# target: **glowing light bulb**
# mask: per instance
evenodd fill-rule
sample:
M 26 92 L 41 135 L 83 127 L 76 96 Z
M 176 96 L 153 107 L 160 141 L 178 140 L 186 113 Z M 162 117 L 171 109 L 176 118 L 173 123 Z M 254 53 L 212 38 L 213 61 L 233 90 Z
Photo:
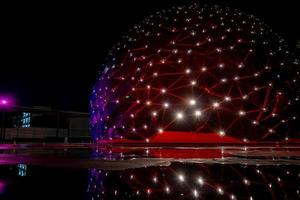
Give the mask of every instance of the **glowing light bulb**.
M 195 189 L 194 188 L 193 193 L 194 197 L 198 197 L 199 195 L 198 191 Z
M 168 108 L 169 107 L 169 103 L 165 103 L 163 104 L 164 108 Z
M 220 130 L 219 133 L 220 136 L 225 136 L 225 131 L 224 130 Z
M 204 181 L 202 177 L 198 177 L 197 182 L 201 185 L 205 184 L 204 183 Z
M 153 182 L 156 183 L 157 183 L 157 177 L 153 177 Z
M 202 112 L 199 110 L 195 110 L 195 116 L 198 117 L 202 115 Z
M 242 116 L 246 115 L 246 112 L 242 110 L 240 110 L 238 114 L 240 115 L 238 116 Z
M 185 180 L 185 178 L 183 174 L 179 174 L 178 177 L 178 178 L 180 182 L 184 182 Z
M 184 116 L 182 112 L 178 112 L 176 115 L 177 119 L 183 119 Z
M 227 102 L 231 101 L 231 97 L 227 96 L 225 96 L 224 100 Z
M 249 179 L 248 181 L 246 178 L 245 179 L 244 177 L 243 181 L 245 185 L 250 185 Z
M 167 185 L 167 187 L 165 187 L 165 191 L 166 193 L 170 193 L 170 189 Z
M 224 193 L 223 189 L 220 187 L 219 188 L 218 186 L 217 191 L 220 195 L 223 195 Z
M 238 68 L 243 68 L 244 66 L 243 62 L 242 64 L 241 62 L 238 66 Z
M 214 102 L 213 104 L 213 108 L 217 108 L 221 105 L 217 102 Z
M 190 99 L 189 102 L 190 105 L 192 106 L 196 105 L 196 100 L 192 99 Z

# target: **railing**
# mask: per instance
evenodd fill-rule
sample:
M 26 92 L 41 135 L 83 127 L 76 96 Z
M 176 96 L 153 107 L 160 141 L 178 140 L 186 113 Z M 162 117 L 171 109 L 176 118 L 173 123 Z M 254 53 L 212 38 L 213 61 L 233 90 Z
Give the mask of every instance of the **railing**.
M 19 138 L 34 139 L 41 138 L 39 139 L 50 138 L 66 138 L 64 137 L 74 138 L 78 137 L 79 138 L 89 138 L 90 134 L 88 130 L 84 129 L 66 129 L 46 128 L 31 127 L 29 128 L 7 128 L 5 134 L 5 140 L 13 140 Z

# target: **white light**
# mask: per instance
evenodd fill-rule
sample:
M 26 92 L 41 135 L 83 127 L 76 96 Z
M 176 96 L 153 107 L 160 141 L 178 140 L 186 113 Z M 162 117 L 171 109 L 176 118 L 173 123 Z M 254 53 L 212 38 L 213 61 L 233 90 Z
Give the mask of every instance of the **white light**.
M 191 70 L 190 69 L 186 69 L 185 72 L 186 74 L 190 74 L 191 72 Z
M 244 100 L 248 99 L 248 95 L 245 95 L 241 98 Z
M 202 67 L 201 70 L 203 72 L 204 72 L 208 69 L 206 67 Z
M 192 106 L 196 105 L 196 100 L 192 99 L 190 99 L 189 104 Z
M 143 128 L 146 129 L 149 127 L 146 125 L 144 125 Z
M 225 136 L 225 131 L 224 130 L 220 130 L 219 133 L 220 136 Z
M 153 177 L 153 182 L 156 183 L 157 183 L 157 177 Z
M 145 86 L 148 88 L 146 89 L 151 89 L 151 86 L 149 85 Z
M 155 111 L 153 112 L 152 113 L 153 116 L 157 116 L 157 112 Z
M 191 82 L 192 87 L 193 86 L 196 85 L 196 81 L 194 80 L 192 81 Z
M 161 129 L 160 127 L 158 130 L 159 133 L 162 133 L 163 131 L 162 127 Z
M 151 101 L 146 101 L 146 105 L 149 105 L 147 106 L 151 105 Z
M 273 129 L 269 129 L 268 132 L 273 133 L 275 131 Z
M 153 76 L 157 77 L 158 75 L 158 73 L 156 72 L 152 74 L 154 75 Z
M 235 200 L 236 199 L 235 195 L 232 194 L 230 197 L 231 200 Z
M 242 64 L 241 62 L 238 66 L 238 68 L 243 68 L 244 66 L 243 62 Z
M 220 68 L 224 68 L 224 64 L 222 63 L 217 66 Z
M 198 191 L 194 189 L 193 192 L 194 197 L 198 197 L 199 195 Z
M 148 187 L 147 192 L 148 195 L 151 194 L 151 188 L 150 190 Z
M 149 139 L 147 137 L 145 140 L 146 143 L 149 143 Z
M 201 185 L 205 184 L 204 183 L 204 179 L 203 181 L 202 177 L 198 177 L 197 182 Z
M 176 114 L 177 119 L 183 119 L 183 113 L 179 112 Z
M 228 102 L 231 101 L 231 97 L 227 96 L 225 96 L 224 100 Z
M 184 175 L 180 174 L 179 173 L 178 178 L 180 182 L 184 182 L 185 180 L 185 179 Z
M 223 189 L 220 187 L 219 188 L 218 186 L 217 191 L 220 195 L 223 195 L 224 193 Z
M 240 110 L 239 113 L 240 116 L 242 116 L 246 115 L 246 112 L 242 110 Z
M 227 79 L 226 78 L 222 78 L 221 81 L 223 83 L 227 82 Z
M 166 93 L 166 89 L 162 88 L 164 89 L 161 89 L 161 93 Z
M 217 108 L 221 105 L 217 102 L 214 102 L 213 105 L 214 108 Z
M 167 193 L 171 192 L 170 191 L 169 187 L 165 187 L 165 192 Z
M 245 178 L 243 181 L 245 185 L 250 185 L 250 182 Z
M 166 108 L 170 107 L 169 106 L 169 103 L 165 103 L 162 105 Z
M 196 110 L 195 112 L 195 116 L 198 117 L 202 115 L 202 112 L 200 110 Z
M 259 123 L 255 120 L 253 120 L 252 123 L 253 125 L 257 125 Z

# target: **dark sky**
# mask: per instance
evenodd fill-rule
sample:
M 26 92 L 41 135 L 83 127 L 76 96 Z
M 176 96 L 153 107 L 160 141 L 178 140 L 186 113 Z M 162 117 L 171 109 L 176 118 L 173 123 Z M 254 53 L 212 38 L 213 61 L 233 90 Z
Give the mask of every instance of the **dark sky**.
M 300 37 L 300 10 L 295 0 L 276 1 L 254 0 L 229 0 L 225 1 L 215 0 L 192 1 L 188 0 L 162 0 L 158 1 L 150 0 L 131 1 L 121 0 L 111 0 L 107 1 L 101 0 L 96 4 L 92 5 L 76 3 L 57 3 L 53 1 L 36 3 L 25 3 L 19 4 L 15 2 L 1 6 L 1 39 L 0 94 L 9 94 L 15 96 L 19 105 L 43 105 L 66 110 L 89 111 L 89 95 L 98 70 L 110 47 L 135 23 L 156 11 L 175 5 L 181 5 L 193 2 L 216 4 L 236 8 L 247 13 L 255 15 L 264 21 L 288 40 L 291 48 L 295 48 L 296 42 Z

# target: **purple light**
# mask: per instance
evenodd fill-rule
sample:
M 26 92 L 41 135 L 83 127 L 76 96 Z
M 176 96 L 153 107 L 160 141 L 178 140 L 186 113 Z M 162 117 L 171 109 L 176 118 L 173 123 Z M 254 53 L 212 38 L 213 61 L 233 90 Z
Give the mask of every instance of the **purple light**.
M 3 99 L 2 101 L 1 99 L 1 104 L 3 105 L 7 105 L 8 101 L 7 103 L 7 100 Z
M 11 107 L 14 103 L 12 102 L 14 102 L 12 97 L 3 96 L 1 97 L 0 95 L 0 107 L 4 107 L 2 108 L 6 107 L 4 108 Z

